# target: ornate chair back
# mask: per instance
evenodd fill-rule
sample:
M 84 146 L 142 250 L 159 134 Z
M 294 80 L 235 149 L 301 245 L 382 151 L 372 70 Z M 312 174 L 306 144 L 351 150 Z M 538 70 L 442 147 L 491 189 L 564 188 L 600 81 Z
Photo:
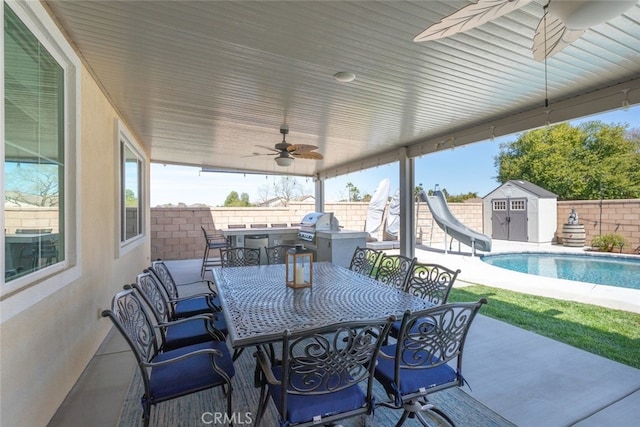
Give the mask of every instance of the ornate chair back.
M 286 261 L 286 254 L 289 249 L 296 248 L 292 245 L 275 245 L 277 246 L 265 247 L 265 252 L 267 256 L 267 260 L 268 264 L 284 264 Z
M 116 294 L 113 298 L 111 310 L 105 310 L 101 313 L 103 317 L 109 317 L 132 349 L 137 360 L 138 364 L 149 362 L 159 351 L 160 347 L 152 320 L 143 305 L 142 300 L 138 297 L 133 289 L 127 289 Z
M 451 289 L 457 277 L 461 270 L 453 270 L 437 264 L 419 263 L 415 263 L 409 278 L 406 291 L 411 294 L 422 298 L 431 302 L 435 305 L 445 304 Z
M 174 300 L 180 298 L 178 288 L 168 268 L 164 262 L 160 260 L 156 260 L 158 261 L 153 261 L 150 268 L 152 272 L 156 276 L 160 283 L 163 287 L 170 300 Z
M 388 407 L 404 410 L 401 420 L 397 425 L 401 425 L 412 413 L 420 420 L 424 420 L 422 412 L 426 410 L 433 410 L 454 425 L 446 414 L 428 402 L 428 394 L 451 387 L 461 386 L 465 383 L 462 374 L 462 353 L 469 328 L 479 309 L 487 300 L 483 298 L 479 302 L 447 304 L 416 312 L 406 312 L 401 323 L 400 330 L 396 343 L 381 348 L 375 371 L 375 376 L 392 400 L 381 404 Z
M 349 268 L 351 270 L 366 276 L 373 277 L 375 276 L 374 270 L 382 253 L 380 251 L 368 248 L 357 247 L 354 252 Z
M 402 290 L 406 289 L 406 285 L 416 259 L 417 258 L 410 258 L 400 255 L 388 255 L 383 253 L 378 263 L 377 267 L 376 280 Z
M 170 321 L 175 318 L 175 314 L 163 287 L 159 284 L 154 275 L 150 272 L 147 271 L 136 275 L 136 282 L 132 285 L 140 294 L 151 310 L 158 323 L 162 323 Z
M 336 420 L 361 414 L 368 414 L 372 412 L 374 403 L 373 392 L 373 373 L 378 352 L 391 324 L 391 320 L 371 320 L 365 321 L 346 322 L 318 328 L 300 333 L 292 334 L 287 331 L 283 333 L 282 352 L 278 359 L 282 362 L 272 365 L 269 358 L 270 350 L 260 346 L 256 355 L 263 375 L 277 382 L 269 384 L 263 380 L 257 419 L 258 423 L 264 412 L 270 395 L 272 397 L 280 415 L 280 425 L 295 425 L 306 422 L 325 424 L 333 424 Z M 366 381 L 366 392 L 358 385 Z M 266 393 L 267 388 L 271 389 L 271 393 Z
M 232 248 L 220 249 L 222 267 L 230 267 L 251 266 L 260 264 L 260 248 L 255 248 L 236 247 Z

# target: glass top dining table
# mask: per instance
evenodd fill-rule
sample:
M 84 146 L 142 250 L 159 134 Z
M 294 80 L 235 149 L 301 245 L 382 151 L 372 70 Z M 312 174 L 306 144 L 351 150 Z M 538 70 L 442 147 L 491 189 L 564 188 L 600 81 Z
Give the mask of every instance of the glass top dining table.
M 386 318 L 395 315 L 399 320 L 406 310 L 416 311 L 431 307 L 429 302 L 332 263 L 320 262 L 313 264 L 313 285 L 309 288 L 293 289 L 285 285 L 285 264 L 244 267 L 222 267 L 213 269 L 213 275 L 228 329 L 231 345 L 236 348 L 279 341 L 285 329 L 294 332 L 345 321 Z

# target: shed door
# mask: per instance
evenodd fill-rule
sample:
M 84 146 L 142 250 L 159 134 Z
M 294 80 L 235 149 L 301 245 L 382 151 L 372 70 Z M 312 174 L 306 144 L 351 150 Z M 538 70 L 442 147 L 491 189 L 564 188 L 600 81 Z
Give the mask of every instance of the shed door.
M 527 198 L 522 199 L 510 199 L 509 210 L 509 233 L 508 240 L 513 241 L 522 241 L 526 242 L 528 240 L 527 225 Z
M 507 219 L 508 215 L 507 210 L 507 199 L 496 199 L 492 201 L 492 213 L 491 217 L 492 223 L 492 238 L 502 240 L 508 240 L 508 224 Z
M 527 241 L 527 198 L 520 199 L 498 199 L 492 200 L 492 238 L 503 240 L 518 241 Z

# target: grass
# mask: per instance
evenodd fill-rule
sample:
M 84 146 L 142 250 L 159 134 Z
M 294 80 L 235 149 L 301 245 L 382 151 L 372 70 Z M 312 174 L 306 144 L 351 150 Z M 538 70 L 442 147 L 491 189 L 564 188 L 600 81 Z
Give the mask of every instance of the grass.
M 473 301 L 485 296 L 490 302 L 481 308 L 480 313 L 499 320 L 618 362 L 640 369 L 640 314 L 617 310 L 586 304 L 531 295 L 485 286 L 476 285 L 452 289 L 448 302 Z

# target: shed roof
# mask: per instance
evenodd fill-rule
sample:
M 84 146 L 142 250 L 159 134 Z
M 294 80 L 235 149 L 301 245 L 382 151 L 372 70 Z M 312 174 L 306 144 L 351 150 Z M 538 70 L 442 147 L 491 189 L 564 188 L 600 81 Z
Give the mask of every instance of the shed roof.
M 488 197 L 490 195 L 498 189 L 510 184 L 519 188 L 540 198 L 557 198 L 557 195 L 539 186 L 528 181 L 522 180 L 509 180 L 493 190 L 487 194 L 484 198 Z

